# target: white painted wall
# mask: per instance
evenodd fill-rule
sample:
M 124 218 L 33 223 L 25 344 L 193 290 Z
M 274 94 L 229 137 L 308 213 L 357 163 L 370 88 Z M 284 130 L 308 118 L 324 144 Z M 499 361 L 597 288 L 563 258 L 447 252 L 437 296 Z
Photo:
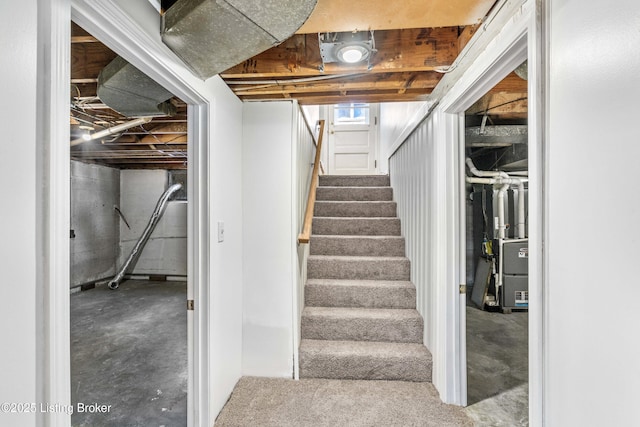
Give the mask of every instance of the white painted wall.
M 242 373 L 243 283 L 243 221 L 242 190 L 243 186 L 242 139 L 242 103 L 218 77 L 209 81 L 213 89 L 212 112 L 212 125 L 210 131 L 210 150 L 209 157 L 211 164 L 210 186 L 211 220 L 211 249 L 208 261 L 211 267 L 210 296 L 210 381 L 212 392 L 211 417 L 215 419 L 227 400 Z M 224 222 L 224 242 L 217 242 L 217 222 Z
M 129 273 L 141 275 L 153 274 L 160 275 L 187 276 L 187 201 L 169 201 L 163 214 L 142 251 L 138 260 Z M 160 197 L 167 188 L 168 177 L 166 170 L 122 170 L 120 181 L 120 209 L 129 224 L 130 228 L 119 217 L 120 246 L 118 268 L 123 264 L 145 229 Z
M 248 375 L 292 378 L 293 372 L 293 332 L 292 327 L 294 279 L 295 275 L 296 237 L 292 225 L 296 223 L 293 174 L 294 166 L 293 130 L 294 102 L 266 102 L 262 103 L 245 103 L 243 121 L 243 186 L 244 242 L 243 248 L 244 262 L 243 269 L 244 275 L 243 374 Z
M 107 279 L 115 275 L 120 243 L 120 219 L 113 206 L 120 206 L 120 170 L 99 165 L 71 161 L 71 210 L 70 227 L 74 232 L 75 237 L 70 239 L 70 265 L 71 287 L 94 281 Z
M 0 182 L 5 183 L 0 219 L 2 223 L 0 254 L 2 273 L 0 289 L 0 331 L 3 349 L 0 353 L 0 364 L 2 371 L 0 385 L 0 402 L 35 402 L 37 398 L 36 374 L 37 366 L 36 353 L 37 337 L 43 336 L 36 331 L 36 314 L 39 308 L 36 298 L 36 274 L 41 258 L 36 248 L 38 221 L 37 202 L 37 150 L 41 148 L 36 137 L 36 128 L 34 124 L 37 108 L 37 0 L 27 0 L 19 4 L 3 3 L 0 24 L 7 33 L 0 37 L 0 55 L 10 60 L 10 66 L 0 67 L 0 88 L 12 103 L 2 106 L 2 117 L 4 140 L 0 147 Z M 0 411 L 0 425 L 18 425 L 29 427 L 36 425 L 36 414 L 7 414 Z
M 640 56 L 636 54 L 640 41 L 640 8 L 635 0 L 620 0 L 613 5 L 595 1 L 566 0 L 561 2 L 550 2 L 549 127 L 547 155 L 547 233 L 546 252 L 547 334 L 546 353 L 548 368 L 545 378 L 546 425 L 627 426 L 640 425 L 637 400 L 640 383 L 640 342 L 636 328 L 640 318 L 640 288 L 637 282 L 640 201 L 636 196 L 637 160 L 640 156 L 637 127 L 640 93 Z
M 432 201 L 436 191 L 435 184 L 436 140 L 433 120 L 431 117 L 416 129 L 390 160 L 390 171 L 391 183 L 394 190 L 394 199 L 398 205 L 398 215 L 401 220 L 402 233 L 406 241 L 406 254 L 411 261 L 411 280 L 416 285 L 417 301 L 417 309 L 425 320 L 424 343 L 432 352 L 436 352 L 436 337 L 438 325 L 439 303 L 436 297 L 436 273 L 437 251 L 434 251 L 434 238 L 437 216 Z
M 380 119 L 379 123 L 380 141 L 380 153 L 379 172 L 386 175 L 389 171 L 389 164 L 388 159 L 398 147 L 410 134 L 413 129 L 418 126 L 420 122 L 426 114 L 429 104 L 424 101 L 419 102 L 406 102 L 380 103 Z
M 395 200 L 398 204 L 398 214 L 402 224 L 402 234 L 405 238 L 407 256 L 411 261 L 411 278 L 417 289 L 417 309 L 425 320 L 424 343 L 433 355 L 433 382 L 445 403 L 459 403 L 452 377 L 457 366 L 455 356 L 456 338 L 450 331 L 450 318 L 454 316 L 449 310 L 456 309 L 450 305 L 451 298 L 457 296 L 458 291 L 456 279 L 453 274 L 457 260 L 455 256 L 456 240 L 451 232 L 455 229 L 456 219 L 453 203 L 456 194 L 452 176 L 454 149 L 446 138 L 443 130 L 447 127 L 444 114 L 437 110 L 418 126 L 390 159 L 390 174 Z

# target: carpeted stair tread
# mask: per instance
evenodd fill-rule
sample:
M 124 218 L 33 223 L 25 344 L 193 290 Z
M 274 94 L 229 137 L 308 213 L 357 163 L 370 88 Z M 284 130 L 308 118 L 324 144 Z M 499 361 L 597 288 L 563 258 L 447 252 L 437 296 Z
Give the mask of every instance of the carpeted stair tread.
M 396 217 L 397 213 L 397 206 L 396 202 L 390 201 L 315 201 L 314 217 Z
M 423 344 L 424 320 L 416 309 L 416 288 L 410 281 L 411 265 L 405 254 L 405 239 L 401 235 L 401 226 L 388 176 L 332 176 L 323 175 L 317 190 L 309 254 L 307 258 L 307 282 L 305 286 L 305 305 L 301 320 L 301 344 L 299 350 L 300 378 L 388 380 L 431 382 L 431 355 Z
M 363 236 L 353 235 L 349 236 L 337 235 L 312 235 L 310 243 L 310 255 L 331 255 L 354 256 L 405 256 L 405 241 L 404 237 L 398 236 Z
M 370 235 L 401 236 L 401 226 L 400 219 L 396 217 L 362 217 L 358 218 L 350 217 L 314 217 L 312 225 L 312 233 L 316 235 Z
M 374 280 L 410 280 L 410 263 L 407 257 L 347 256 L 310 255 L 307 261 L 307 277 L 311 279 L 323 278 L 330 279 L 347 279 L 351 280 L 355 279 Z
M 392 201 L 393 197 L 392 187 L 358 187 L 336 186 L 322 186 L 317 188 L 316 197 L 316 201 Z
M 316 279 L 308 279 L 305 288 L 305 305 L 309 307 L 319 306 L 326 307 L 360 307 L 383 308 L 416 308 L 416 290 L 414 284 L 408 281 L 360 280 Z
M 430 353 L 424 345 L 415 343 L 401 343 L 354 341 L 338 341 L 302 339 L 300 347 L 300 378 L 329 378 L 383 380 L 397 380 L 426 382 L 431 381 L 432 358 Z
M 371 341 L 390 342 L 404 342 L 423 343 L 423 319 L 415 309 L 348 308 L 336 307 L 305 307 L 302 314 L 301 329 L 303 339 L 336 340 Z
M 319 178 L 319 186 L 362 186 L 364 187 L 369 186 L 390 186 L 390 177 L 387 175 L 321 175 Z

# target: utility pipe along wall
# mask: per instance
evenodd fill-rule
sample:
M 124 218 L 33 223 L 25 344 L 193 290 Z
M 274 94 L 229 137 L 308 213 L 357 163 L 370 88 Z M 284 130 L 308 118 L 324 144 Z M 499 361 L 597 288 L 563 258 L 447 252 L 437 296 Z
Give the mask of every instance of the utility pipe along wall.
M 108 285 L 110 289 L 117 289 L 119 285 L 130 266 L 134 265 L 161 217 L 164 212 L 167 204 L 173 195 L 182 188 L 182 184 L 174 184 L 167 189 L 162 195 L 158 201 L 146 227 L 129 255 L 113 279 L 109 283 Z

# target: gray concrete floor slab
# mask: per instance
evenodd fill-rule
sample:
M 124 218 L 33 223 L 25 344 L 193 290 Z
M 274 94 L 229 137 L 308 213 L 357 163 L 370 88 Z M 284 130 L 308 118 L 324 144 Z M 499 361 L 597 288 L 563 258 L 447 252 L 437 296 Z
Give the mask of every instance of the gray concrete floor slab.
M 72 426 L 113 427 L 186 426 L 187 380 L 187 333 L 186 310 L 186 282 L 159 282 L 130 280 L 123 282 L 118 290 L 109 290 L 105 285 L 71 295 L 71 398 L 76 410 L 72 416 Z M 77 412 L 79 403 L 88 404 L 111 405 L 107 412 Z
M 468 405 L 466 412 L 474 421 L 476 426 L 512 427 L 529 425 L 528 414 L 528 312 L 515 312 L 507 314 L 479 310 L 473 307 L 467 307 L 467 361 Z

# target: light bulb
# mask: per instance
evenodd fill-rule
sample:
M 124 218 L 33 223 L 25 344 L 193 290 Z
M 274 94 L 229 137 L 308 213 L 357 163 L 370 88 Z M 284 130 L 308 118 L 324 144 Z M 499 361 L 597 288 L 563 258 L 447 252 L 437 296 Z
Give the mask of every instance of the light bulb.
M 355 63 L 361 61 L 363 57 L 363 53 L 360 49 L 354 48 L 350 48 L 341 52 L 342 58 L 345 62 L 350 63 Z

